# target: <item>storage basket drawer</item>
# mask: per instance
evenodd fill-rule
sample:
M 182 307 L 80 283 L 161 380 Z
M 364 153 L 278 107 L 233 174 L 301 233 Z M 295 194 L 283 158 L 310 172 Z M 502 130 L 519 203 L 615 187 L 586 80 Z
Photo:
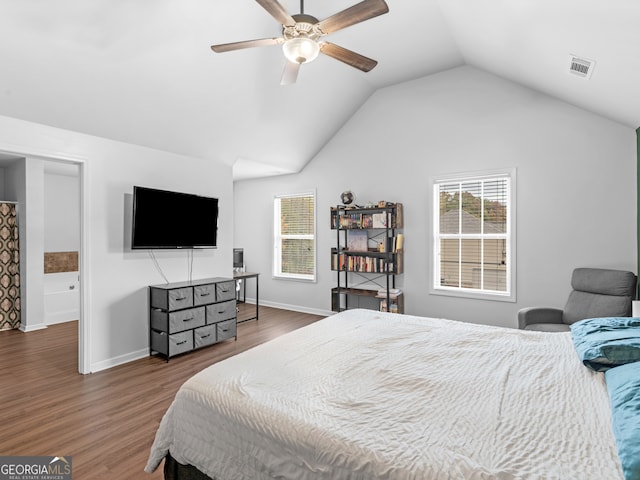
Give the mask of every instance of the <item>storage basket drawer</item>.
M 173 356 L 182 353 L 193 350 L 193 333 L 189 331 L 169 335 L 169 356 Z
M 209 324 L 216 323 L 221 321 L 230 319 L 236 317 L 236 304 L 235 300 L 232 300 L 220 303 L 206 306 L 206 323 Z
M 183 330 L 190 329 L 205 325 L 205 307 L 199 307 L 176 312 L 171 312 L 169 315 L 169 333 L 179 332 Z
M 235 281 L 231 280 L 232 281 L 227 281 L 216 284 L 216 301 L 220 302 L 227 300 L 235 299 L 236 294 L 235 285 Z
M 169 289 L 151 288 L 151 306 L 154 308 L 160 308 L 169 311 L 192 307 L 193 305 L 193 289 L 190 287 L 185 287 L 181 288 Z
M 153 329 L 159 330 L 170 333 L 174 333 L 203 326 L 205 325 L 205 307 L 194 308 L 172 312 L 167 312 L 159 310 L 152 310 L 151 315 L 151 325 Z
M 217 301 L 215 297 L 216 293 L 215 284 L 209 284 L 207 285 L 201 285 L 195 286 L 193 290 L 194 300 L 194 305 L 203 305 Z
M 193 349 L 193 331 L 187 331 L 170 335 L 165 332 L 160 332 L 153 330 L 151 338 L 151 349 L 170 357 L 182 353 L 189 351 Z
M 235 319 L 224 321 L 225 322 L 220 322 L 216 324 L 217 334 L 217 341 L 222 341 L 231 338 L 236 337 L 236 319 Z
M 197 348 L 205 346 L 210 345 L 216 342 L 216 325 L 208 325 L 206 326 L 200 327 L 194 330 L 194 340 L 195 348 Z

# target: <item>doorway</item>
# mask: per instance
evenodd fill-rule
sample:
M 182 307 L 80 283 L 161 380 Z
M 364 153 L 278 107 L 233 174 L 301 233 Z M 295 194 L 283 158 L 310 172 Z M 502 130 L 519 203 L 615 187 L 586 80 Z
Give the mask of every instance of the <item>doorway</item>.
M 78 320 L 80 307 L 78 262 L 80 241 L 80 195 L 78 173 L 79 167 L 75 164 L 45 161 L 44 166 L 44 304 L 44 322 L 47 326 Z
M 44 249 L 43 189 L 45 174 L 43 169 L 67 169 L 76 173 L 79 210 L 79 239 L 77 253 L 77 260 L 79 276 L 78 288 L 79 306 L 77 356 L 78 354 L 78 371 L 82 374 L 90 373 L 89 336 L 89 323 L 85 312 L 89 311 L 87 304 L 87 250 L 88 244 L 87 240 L 88 216 L 87 212 L 86 163 L 83 159 L 68 158 L 23 152 L 5 151 L 0 144 L 0 166 L 10 165 L 9 168 L 18 170 L 18 174 L 11 176 L 12 185 L 5 192 L 10 193 L 14 201 L 23 206 L 19 220 L 21 238 L 26 247 L 21 249 L 21 294 L 23 304 L 24 326 L 22 330 L 26 332 L 47 327 L 44 318 Z

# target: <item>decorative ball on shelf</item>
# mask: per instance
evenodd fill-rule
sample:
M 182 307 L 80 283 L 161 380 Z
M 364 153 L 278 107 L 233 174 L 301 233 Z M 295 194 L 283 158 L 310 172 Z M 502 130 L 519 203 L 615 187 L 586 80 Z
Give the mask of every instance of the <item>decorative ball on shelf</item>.
M 342 193 L 340 197 L 341 198 L 341 202 L 345 205 L 350 205 L 354 200 L 354 194 L 349 190 L 347 190 Z

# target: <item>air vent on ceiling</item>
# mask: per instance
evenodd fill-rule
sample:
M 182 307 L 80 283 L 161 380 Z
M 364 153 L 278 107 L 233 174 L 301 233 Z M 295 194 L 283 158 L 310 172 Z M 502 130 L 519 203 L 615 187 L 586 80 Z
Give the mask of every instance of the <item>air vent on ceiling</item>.
M 595 65 L 595 61 L 572 55 L 570 55 L 570 61 L 569 72 L 575 75 L 585 78 L 590 78 Z

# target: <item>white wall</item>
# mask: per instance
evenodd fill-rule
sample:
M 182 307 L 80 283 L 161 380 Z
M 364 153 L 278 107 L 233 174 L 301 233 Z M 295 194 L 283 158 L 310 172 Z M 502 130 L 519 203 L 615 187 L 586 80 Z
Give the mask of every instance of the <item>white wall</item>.
M 74 176 L 63 174 L 48 173 L 45 168 L 44 187 L 44 252 L 59 252 L 78 251 L 80 246 L 80 193 L 78 176 Z
M 244 247 L 247 269 L 263 273 L 260 286 L 261 302 L 321 311 L 330 311 L 330 290 L 335 283 L 335 272 L 330 272 L 330 248 L 335 244 L 335 232 L 329 229 L 329 207 L 339 202 L 339 193 L 349 188 L 356 194 L 356 203 L 383 200 L 403 202 L 405 217 L 405 273 L 399 280 L 404 291 L 406 313 L 481 322 L 487 324 L 515 327 L 518 308 L 535 305 L 563 306 L 569 292 L 571 271 L 578 265 L 636 270 L 636 136 L 632 129 L 473 68 L 463 67 L 377 91 L 299 175 L 238 182 L 234 186 L 235 222 L 235 246 Z M 428 180 L 433 175 L 516 167 L 517 171 L 517 299 L 515 303 L 453 298 L 429 294 L 431 256 L 429 250 L 431 200 Z M 317 187 L 318 223 L 318 284 L 273 280 L 271 276 L 272 197 L 274 193 L 295 192 Z
M 233 187 L 230 167 L 220 163 L 191 158 L 0 116 L 0 152 L 26 153 L 27 165 L 42 162 L 41 157 L 76 159 L 84 164 L 87 172 L 87 192 L 88 244 L 82 246 L 88 254 L 89 291 L 85 292 L 90 310 L 85 313 L 85 321 L 90 322 L 91 346 L 90 370 L 95 371 L 148 354 L 148 338 L 147 285 L 165 283 L 145 251 L 132 251 L 126 247 L 126 222 L 133 184 L 213 196 L 220 198 L 219 248 L 215 250 L 195 251 L 193 278 L 232 276 L 233 221 Z M 189 268 L 186 251 L 157 252 L 158 260 L 169 280 L 178 281 L 187 279 Z M 41 229 L 39 233 L 27 232 L 22 242 L 41 244 L 39 255 L 41 259 L 44 248 Z M 28 202 L 19 206 L 29 215 L 30 208 L 38 211 L 39 207 Z M 39 321 L 31 315 L 38 312 L 27 308 L 28 323 Z M 36 188 L 27 177 L 28 189 Z M 38 192 L 42 203 L 42 184 Z
M 8 200 L 8 199 L 5 192 L 5 168 L 0 168 L 0 200 Z

